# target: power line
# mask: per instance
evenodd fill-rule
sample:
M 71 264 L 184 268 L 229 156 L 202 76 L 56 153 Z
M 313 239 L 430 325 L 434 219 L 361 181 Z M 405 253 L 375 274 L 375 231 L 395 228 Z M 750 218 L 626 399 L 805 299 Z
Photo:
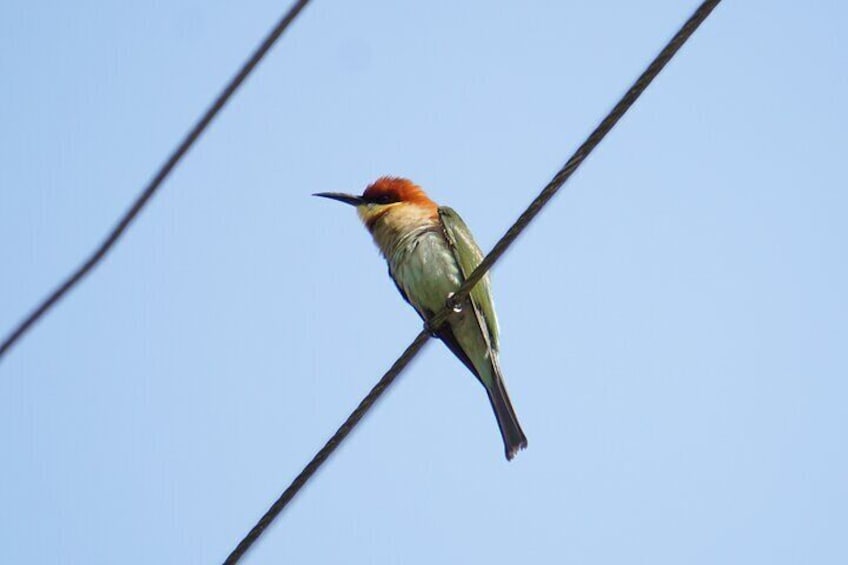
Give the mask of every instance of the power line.
M 310 0 L 298 0 L 279 21 L 237 73 L 225 87 L 169 157 L 112 230 L 90 256 L 73 272 L 23 320 L 12 330 L 0 345 L 0 360 L 21 337 L 74 287 L 100 263 L 153 196 L 170 173 L 189 150 L 252 71 L 307 4 Z
M 647 87 L 718 4 L 721 0 L 705 0 L 655 58 L 603 120 L 569 159 L 498 242 L 475 270 L 467 279 L 451 299 L 451 305 L 461 303 L 475 285 L 501 256 L 595 148 L 628 110 Z M 437 327 L 442 324 L 451 310 L 446 307 L 431 320 L 431 324 Z
M 621 99 L 521 215 L 451 298 L 443 309 L 431 318 L 426 327 L 414 340 L 330 439 L 304 468 L 226 559 L 224 565 L 236 564 L 250 547 L 327 459 L 382 394 L 424 345 L 431 333 L 444 322 L 455 304 L 460 304 L 474 286 L 479 281 L 582 163 L 585 159 L 615 125 L 670 60 L 718 4 L 721 0 L 705 0 L 656 57 Z
M 424 345 L 428 341 L 429 335 L 427 331 L 422 331 L 417 336 L 335 433 L 292 482 L 226 559 L 224 565 L 236 564 L 253 543 L 261 536 L 263 532 L 345 438 L 382 394 Z

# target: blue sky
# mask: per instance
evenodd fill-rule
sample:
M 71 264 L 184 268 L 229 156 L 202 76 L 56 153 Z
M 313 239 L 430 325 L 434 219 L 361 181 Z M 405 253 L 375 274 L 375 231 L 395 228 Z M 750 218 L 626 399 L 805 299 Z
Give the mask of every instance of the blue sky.
M 724 2 L 492 272 L 502 330 L 502 365 L 530 447 L 508 464 L 483 390 L 441 343 L 431 342 L 344 445 L 252 550 L 246 563 L 844 563 L 848 558 L 848 346 L 848 200 L 844 173 L 848 88 L 845 3 Z M 488 250 L 695 8 L 696 2 L 359 3 L 315 0 L 175 172 L 109 259 L 0 363 L 0 544 L 9 563 L 219 563 L 415 336 L 421 322 L 395 291 L 380 257 L 351 209 L 309 195 L 324 190 L 357 192 L 380 174 L 407 175 L 461 214 Z M 11 327 L 92 249 L 286 6 L 276 2 L 35 3 L 9 0 L 0 6 L 0 331 Z

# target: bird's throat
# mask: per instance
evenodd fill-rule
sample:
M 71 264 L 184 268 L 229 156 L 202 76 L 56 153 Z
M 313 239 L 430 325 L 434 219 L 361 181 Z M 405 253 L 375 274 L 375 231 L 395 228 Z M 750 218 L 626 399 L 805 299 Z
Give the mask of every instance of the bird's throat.
M 373 210 L 367 215 L 360 212 L 362 218 L 384 256 L 389 259 L 401 248 L 413 243 L 417 237 L 426 232 L 439 228 L 438 214 L 436 209 L 431 210 L 426 207 L 403 203 L 384 206 L 385 210 L 377 211 Z

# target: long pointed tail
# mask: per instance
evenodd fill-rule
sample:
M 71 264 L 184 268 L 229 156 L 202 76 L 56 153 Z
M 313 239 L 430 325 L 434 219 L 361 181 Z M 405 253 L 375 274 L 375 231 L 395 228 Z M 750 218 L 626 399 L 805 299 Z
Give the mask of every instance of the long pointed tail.
M 527 447 L 527 439 L 518 421 L 517 416 L 512 406 L 502 378 L 498 374 L 494 379 L 494 384 L 490 387 L 486 387 L 489 399 L 493 408 L 498 423 L 505 447 L 506 460 L 511 460 L 519 450 Z

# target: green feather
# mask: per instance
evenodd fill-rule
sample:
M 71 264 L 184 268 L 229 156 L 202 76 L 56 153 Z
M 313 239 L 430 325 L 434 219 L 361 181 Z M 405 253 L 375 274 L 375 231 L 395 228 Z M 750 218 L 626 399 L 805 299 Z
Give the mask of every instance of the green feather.
M 482 261 L 484 256 L 467 226 L 458 214 L 452 209 L 448 207 L 440 207 L 438 211 L 446 237 L 465 280 Z M 499 350 L 499 329 L 492 299 L 491 284 L 488 272 L 475 286 L 470 293 L 470 298 L 475 309 L 484 319 L 484 326 L 488 330 L 490 345 L 495 352 Z

